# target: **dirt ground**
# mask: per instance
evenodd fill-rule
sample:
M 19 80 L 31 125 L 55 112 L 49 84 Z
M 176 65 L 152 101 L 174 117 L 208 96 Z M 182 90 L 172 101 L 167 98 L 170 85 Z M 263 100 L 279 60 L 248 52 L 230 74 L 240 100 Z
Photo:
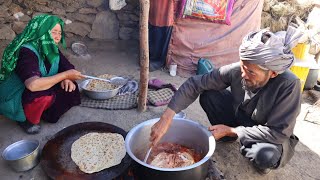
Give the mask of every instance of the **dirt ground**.
M 266 180 L 270 179 L 307 180 L 316 179 L 320 180 L 320 132 L 320 125 L 303 119 L 308 115 L 308 110 L 311 106 L 310 102 L 302 104 L 302 111 L 297 121 L 295 133 L 300 139 L 300 141 L 296 148 L 296 152 L 292 160 L 282 169 L 272 171 L 270 174 L 263 176 L 259 174 L 254 170 L 249 161 L 240 155 L 239 150 L 239 146 L 237 142 L 231 143 L 222 143 L 217 145 L 213 158 L 216 162 L 217 168 L 221 171 L 224 178 L 232 180 L 235 179 L 261 179 Z M 38 139 L 41 143 L 41 149 L 49 138 L 60 130 L 73 124 L 83 122 L 98 121 L 113 124 L 122 128 L 128 131 L 136 125 L 146 120 L 159 117 L 164 110 L 166 106 L 158 107 L 148 106 L 147 112 L 139 113 L 136 109 L 128 110 L 108 110 L 88 108 L 78 106 L 73 108 L 61 117 L 58 123 L 52 124 L 41 122 L 42 129 L 40 134 L 34 135 L 27 135 L 12 121 L 0 115 L 0 149 L 1 153 L 9 144 L 24 139 Z M 111 42 L 101 41 L 86 41 L 90 56 L 80 57 L 76 55 L 69 49 L 64 53 L 76 67 L 80 71 L 84 74 L 91 75 L 99 75 L 105 73 L 119 75 L 129 75 L 139 79 L 140 70 L 138 58 L 139 50 L 139 46 L 137 42 L 133 42 L 115 41 Z M 17 173 L 10 169 L 1 157 L 0 162 L 0 180 L 13 180 L 17 179 L 30 180 L 44 180 L 49 179 L 39 165 L 30 171 Z M 205 113 L 201 108 L 197 100 L 186 109 L 187 118 L 198 122 L 206 126 L 210 125 Z M 151 72 L 149 78 L 158 78 L 168 83 L 171 83 L 178 87 L 187 79 L 178 76 L 170 77 L 167 71 L 160 71 Z M 313 116 L 313 118 L 320 118 L 319 116 Z

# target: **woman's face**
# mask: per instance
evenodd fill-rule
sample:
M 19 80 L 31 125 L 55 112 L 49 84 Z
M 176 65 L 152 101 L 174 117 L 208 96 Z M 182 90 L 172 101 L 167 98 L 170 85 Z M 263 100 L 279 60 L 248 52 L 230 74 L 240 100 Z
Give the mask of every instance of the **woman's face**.
M 51 31 L 51 35 L 55 43 L 58 44 L 60 41 L 62 36 L 61 33 L 62 33 L 61 31 L 61 27 L 59 23 L 55 25 Z

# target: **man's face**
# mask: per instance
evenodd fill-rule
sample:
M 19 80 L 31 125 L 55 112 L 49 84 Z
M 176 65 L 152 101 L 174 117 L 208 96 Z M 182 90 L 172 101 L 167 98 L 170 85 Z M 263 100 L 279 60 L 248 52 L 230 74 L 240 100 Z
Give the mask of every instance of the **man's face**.
M 55 43 L 58 44 L 60 42 L 61 38 L 61 32 L 62 34 L 61 29 L 61 27 L 59 23 L 55 25 L 51 31 L 51 35 Z
M 266 85 L 270 78 L 273 78 L 277 76 L 277 73 L 274 72 L 269 70 L 264 70 L 262 69 L 257 65 L 249 63 L 246 61 L 241 61 L 240 59 L 240 65 L 242 74 L 241 75 L 245 83 L 245 86 L 250 90 L 254 90 L 262 87 L 265 85 Z

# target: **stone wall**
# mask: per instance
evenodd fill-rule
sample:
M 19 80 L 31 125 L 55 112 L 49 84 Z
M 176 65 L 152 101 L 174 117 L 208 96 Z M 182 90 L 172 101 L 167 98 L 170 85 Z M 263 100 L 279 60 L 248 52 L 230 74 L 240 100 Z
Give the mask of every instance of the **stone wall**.
M 75 38 L 77 39 L 86 38 L 108 40 L 128 40 L 133 39 L 137 40 L 139 37 L 139 0 L 126 0 L 127 5 L 123 9 L 116 11 L 109 10 L 109 0 L 0 0 L 0 40 L 11 40 L 22 31 L 30 19 L 37 14 L 42 13 L 54 14 L 62 18 L 66 23 L 65 31 L 67 38 Z M 305 21 L 316 0 L 265 0 L 262 15 L 262 28 L 269 27 L 274 32 L 286 29 L 289 22 L 297 16 Z
M 306 21 L 309 13 L 312 9 L 317 0 L 264 0 L 264 5 L 262 15 L 262 20 L 261 27 L 263 28 L 270 27 L 270 30 L 274 32 L 285 30 L 287 29 L 288 23 L 293 22 L 295 22 L 295 17 L 298 17 L 305 21 Z
M 126 0 L 127 5 L 120 10 L 116 11 L 109 10 L 109 0 L 0 0 L 0 40 L 12 40 L 17 34 L 21 33 L 28 22 L 31 18 L 38 14 L 45 13 L 57 15 L 64 20 L 66 24 L 65 29 L 67 39 L 68 38 L 86 38 L 106 40 L 128 40 L 133 39 L 137 40 L 139 37 L 139 0 Z

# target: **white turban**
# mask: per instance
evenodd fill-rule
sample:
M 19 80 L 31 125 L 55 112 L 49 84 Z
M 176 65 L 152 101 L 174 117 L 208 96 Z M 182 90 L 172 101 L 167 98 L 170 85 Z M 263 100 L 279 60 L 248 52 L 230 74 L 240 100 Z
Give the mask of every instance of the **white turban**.
M 269 70 L 275 71 L 280 74 L 292 66 L 294 62 L 294 56 L 290 50 L 297 44 L 299 39 L 302 35 L 301 31 L 291 26 L 289 26 L 284 40 L 267 29 L 263 29 L 259 31 L 249 33 L 243 40 L 239 50 L 240 59 L 243 61 L 250 61 L 250 63 L 258 65 Z M 264 36 L 270 37 L 265 42 L 261 41 Z

